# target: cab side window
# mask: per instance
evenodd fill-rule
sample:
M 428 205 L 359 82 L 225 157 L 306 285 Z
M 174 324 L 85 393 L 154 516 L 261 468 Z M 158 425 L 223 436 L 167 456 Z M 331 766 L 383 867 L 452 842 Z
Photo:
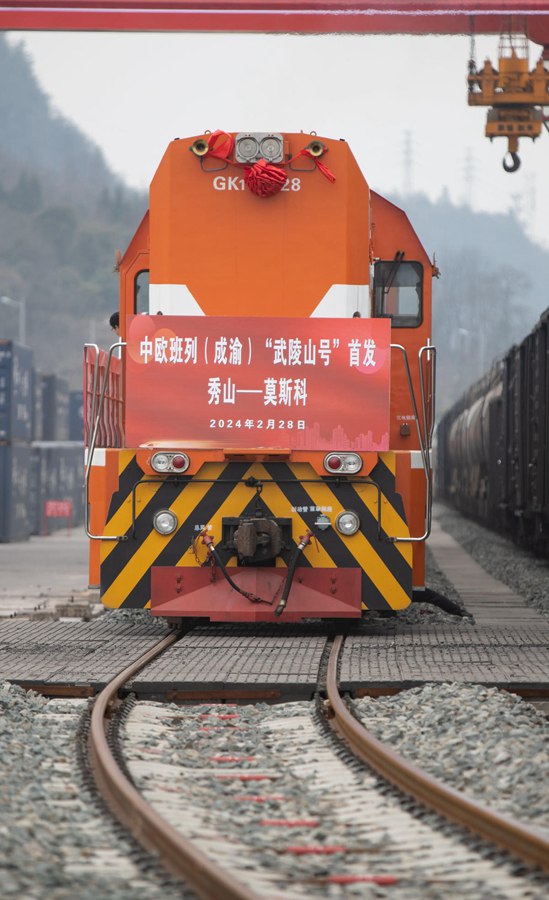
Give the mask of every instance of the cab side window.
M 135 276 L 134 285 L 135 311 L 136 314 L 149 313 L 149 270 L 142 270 Z
M 376 261 L 374 268 L 374 316 L 391 318 L 392 327 L 416 327 L 421 324 L 423 312 L 423 267 L 420 263 L 403 260 L 403 252 L 398 252 L 392 261 Z

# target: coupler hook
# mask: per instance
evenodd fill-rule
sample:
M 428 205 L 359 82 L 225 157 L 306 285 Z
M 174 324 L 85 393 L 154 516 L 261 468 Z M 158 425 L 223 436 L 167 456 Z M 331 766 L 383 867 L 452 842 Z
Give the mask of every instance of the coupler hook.
M 300 554 L 311 541 L 313 534 L 309 529 L 304 536 L 300 536 L 300 542 L 296 548 L 289 567 L 283 593 L 280 601 L 275 610 L 275 616 L 280 616 L 286 607 L 298 559 Z

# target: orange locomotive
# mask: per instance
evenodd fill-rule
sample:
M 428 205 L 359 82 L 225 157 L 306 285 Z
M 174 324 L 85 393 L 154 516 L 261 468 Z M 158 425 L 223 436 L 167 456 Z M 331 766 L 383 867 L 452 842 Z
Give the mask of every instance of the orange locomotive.
M 150 208 L 120 262 L 120 343 L 107 354 L 88 344 L 85 356 L 85 393 L 91 584 L 100 584 L 103 603 L 109 607 L 150 607 L 151 613 L 174 620 L 198 616 L 217 621 L 297 621 L 308 617 L 359 618 L 368 610 L 388 612 L 404 608 L 424 590 L 424 545 L 430 529 L 431 481 L 430 447 L 434 410 L 435 351 L 431 344 L 431 281 L 435 270 L 403 211 L 370 190 L 346 142 L 297 134 L 217 133 L 171 142 L 150 187 Z

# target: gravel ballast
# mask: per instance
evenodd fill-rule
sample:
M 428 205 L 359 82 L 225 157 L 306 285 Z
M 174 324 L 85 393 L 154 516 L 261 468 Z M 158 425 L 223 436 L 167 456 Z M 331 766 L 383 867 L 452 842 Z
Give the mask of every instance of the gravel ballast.
M 336 857 L 336 870 L 395 877 L 397 883 L 306 888 L 305 895 L 387 897 L 405 900 L 452 900 L 457 895 L 482 900 L 543 899 L 549 886 L 547 878 L 519 880 L 511 877 L 509 867 L 495 868 L 465 848 L 466 868 L 443 836 L 431 838 L 420 823 L 391 825 L 396 800 L 380 798 L 368 824 L 362 818 L 369 805 L 358 791 L 375 789 L 376 777 L 349 772 L 336 773 L 326 750 L 316 743 L 310 702 L 267 707 L 261 704 L 241 707 L 203 705 L 188 709 L 160 703 L 137 704 L 136 711 L 145 710 L 137 733 L 128 725 L 130 765 L 142 787 L 159 797 L 194 804 L 194 811 L 182 813 L 197 830 L 204 825 L 211 839 L 218 828 L 230 853 L 231 842 L 253 843 L 254 862 L 292 877 L 293 857 L 282 852 L 288 844 L 339 844 L 364 849 L 352 858 Z M 5 683 L 0 689 L 0 750 L 4 761 L 0 791 L 0 896 L 53 900 L 113 898 L 117 900 L 171 900 L 184 894 L 156 873 L 145 873 L 136 864 L 133 846 L 98 808 L 82 778 L 74 753 L 86 700 L 49 700 Z M 548 827 L 547 722 L 527 702 L 493 689 L 453 684 L 416 688 L 392 698 L 357 700 L 357 707 L 371 730 L 438 776 L 489 804 L 544 829 Z M 317 879 L 334 868 L 333 856 L 301 858 L 298 877 Z M 319 820 L 290 832 L 258 823 L 282 818 Z M 231 777 L 236 765 L 248 775 L 268 773 L 266 782 Z M 240 803 L 241 796 L 271 795 L 264 803 Z M 352 785 L 350 808 L 341 793 L 343 783 Z M 419 858 L 413 848 L 421 831 Z M 264 896 L 272 896 L 267 877 Z M 332 796 L 323 797 L 324 788 L 332 789 Z
M 261 704 L 239 707 L 204 705 L 184 709 L 147 702 L 137 704 L 125 724 L 124 752 L 131 775 L 157 810 L 230 867 L 238 878 L 248 872 L 249 885 L 262 897 L 390 897 L 394 900 L 455 900 L 456 896 L 480 900 L 545 900 L 549 886 L 549 878 L 515 877 L 513 864 L 493 865 L 449 826 L 441 830 L 439 818 L 429 813 L 411 816 L 369 769 L 342 763 L 338 749 L 315 724 L 313 703 L 299 702 L 268 707 Z M 433 756 L 444 752 L 448 761 L 451 757 L 453 736 L 443 716 L 434 715 L 426 728 L 425 747 L 429 739 Z M 455 705 L 473 720 L 480 698 L 453 685 Z M 371 876 L 371 884 L 323 885 L 322 880 L 334 873 L 342 877 Z M 423 708 L 426 699 L 419 690 L 407 692 L 406 721 Z M 380 724 L 390 732 L 395 710 L 380 704 Z M 458 759 L 456 766 L 474 770 L 475 759 Z M 487 703 L 487 721 L 492 720 L 493 707 Z M 523 791 L 525 780 L 517 779 L 517 791 Z M 510 720 L 518 714 L 511 706 Z M 436 695 L 432 703 L 440 713 Z M 494 723 L 500 729 L 502 715 Z
M 2 761 L 0 780 L 0 897 L 30 900 L 156 900 L 174 900 L 183 896 L 181 890 L 170 887 L 168 879 L 143 873 L 134 861 L 135 849 L 108 815 L 101 811 L 84 781 L 78 759 L 79 733 L 88 700 L 49 700 L 10 684 L 0 684 L 0 754 Z
M 375 699 L 367 698 L 355 701 L 355 708 L 360 719 L 375 737 L 392 745 L 396 751 L 442 781 L 488 806 L 533 825 L 549 830 L 549 721 L 541 712 L 517 696 L 497 689 L 476 685 L 450 684 L 430 684 L 402 692 L 395 696 Z

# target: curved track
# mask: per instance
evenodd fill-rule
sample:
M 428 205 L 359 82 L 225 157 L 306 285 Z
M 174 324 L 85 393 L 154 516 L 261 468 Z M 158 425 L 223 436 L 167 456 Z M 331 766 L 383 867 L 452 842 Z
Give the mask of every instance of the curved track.
M 177 640 L 178 635 L 174 633 L 167 636 L 148 652 L 120 673 L 97 697 L 92 713 L 89 744 L 89 753 L 95 780 L 102 795 L 115 815 L 147 851 L 157 851 L 162 863 L 175 875 L 187 883 L 202 897 L 222 897 L 228 900 L 257 900 L 257 896 L 219 867 L 176 831 L 148 804 L 128 780 L 117 764 L 111 752 L 106 736 L 108 718 L 117 702 L 117 692 L 127 680 Z
M 107 739 L 108 721 L 118 703 L 118 690 L 137 672 L 177 640 L 178 634 L 172 633 L 119 674 L 98 696 L 92 712 L 89 745 L 89 754 L 96 783 L 111 810 L 144 848 L 157 854 L 162 865 L 191 888 L 201 897 L 208 899 L 222 897 L 227 900 L 256 900 L 260 896 L 237 877 L 222 868 L 191 841 L 185 838 L 148 804 L 119 767 L 112 753 Z M 549 841 L 547 837 L 510 818 L 486 808 L 427 774 L 405 760 L 371 735 L 352 714 L 339 693 L 337 679 L 338 660 L 344 639 L 339 635 L 334 642 L 329 659 L 326 685 L 328 700 L 325 705 L 331 726 L 350 744 L 353 753 L 374 768 L 379 774 L 422 804 L 506 850 L 527 863 L 549 871 Z
M 527 863 L 549 871 L 549 839 L 535 830 L 527 827 L 518 821 L 487 808 L 429 775 L 397 754 L 389 747 L 370 735 L 363 725 L 353 716 L 339 693 L 337 674 L 338 661 L 344 638 L 338 636 L 335 640 L 328 664 L 327 691 L 332 724 L 336 731 L 346 739 L 354 754 L 370 765 L 381 775 L 397 787 L 446 818 L 463 826 L 486 840 L 496 844 Z

